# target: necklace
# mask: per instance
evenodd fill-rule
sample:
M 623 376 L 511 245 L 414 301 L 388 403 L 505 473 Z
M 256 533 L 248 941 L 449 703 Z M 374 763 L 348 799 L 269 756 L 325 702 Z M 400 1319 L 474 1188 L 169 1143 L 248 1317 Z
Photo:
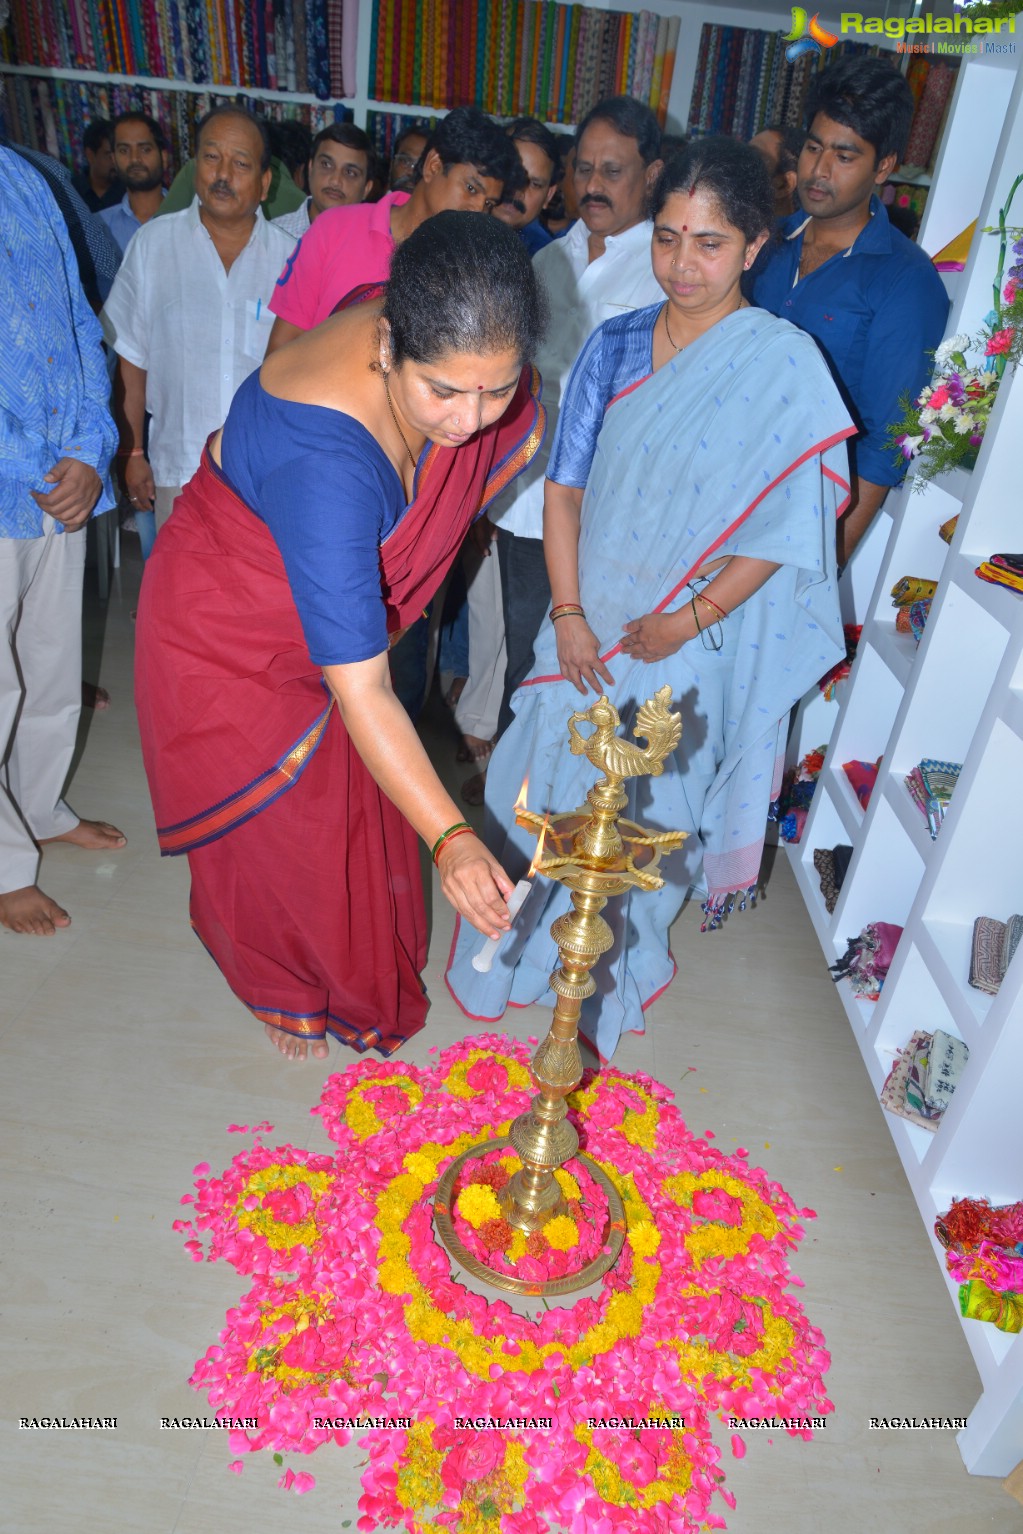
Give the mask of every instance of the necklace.
M 671 334 L 668 317 L 670 305 L 667 302 L 664 307 L 664 318 L 666 335 L 676 354 L 679 354 L 685 350 L 687 343 L 680 345 L 675 343 Z M 747 307 L 748 303 L 744 298 L 740 298 L 740 302 L 736 307 L 736 312 L 743 307 Z
M 386 398 L 391 417 L 399 436 L 403 443 L 413 468 L 416 468 L 417 461 L 399 424 L 390 395 L 387 372 L 383 371 L 383 379 Z
M 685 350 L 685 345 L 677 345 L 674 341 L 670 331 L 668 317 L 668 313 L 670 305 L 666 302 L 664 310 L 664 315 L 666 335 L 676 354 L 680 353 Z

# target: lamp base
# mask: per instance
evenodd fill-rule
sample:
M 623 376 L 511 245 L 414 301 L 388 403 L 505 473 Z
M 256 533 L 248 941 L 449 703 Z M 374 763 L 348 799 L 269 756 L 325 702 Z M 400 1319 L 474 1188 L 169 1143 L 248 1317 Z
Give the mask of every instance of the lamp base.
M 625 1213 L 620 1196 L 608 1176 L 589 1156 L 579 1153 L 573 1158 L 582 1162 L 607 1199 L 607 1210 L 599 1254 L 577 1271 L 546 1282 L 527 1280 L 502 1271 L 496 1271 L 467 1250 L 455 1231 L 452 1204 L 458 1176 L 465 1164 L 506 1146 L 514 1149 L 510 1137 L 503 1137 L 469 1148 L 453 1161 L 442 1176 L 433 1199 L 434 1222 L 437 1235 L 447 1250 L 465 1272 L 499 1290 L 533 1296 L 550 1297 L 572 1293 L 587 1287 L 603 1276 L 617 1261 L 624 1243 L 626 1231 Z M 552 1210 L 547 1217 L 551 1218 L 557 1211 Z

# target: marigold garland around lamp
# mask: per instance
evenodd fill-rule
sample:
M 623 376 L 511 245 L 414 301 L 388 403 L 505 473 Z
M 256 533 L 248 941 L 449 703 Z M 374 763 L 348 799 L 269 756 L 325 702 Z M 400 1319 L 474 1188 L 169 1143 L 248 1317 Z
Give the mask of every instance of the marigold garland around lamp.
M 518 812 L 517 820 L 540 837 L 535 870 L 570 889 L 573 910 L 556 919 L 551 929 L 562 962 L 549 981 L 558 998 L 549 1032 L 536 1051 L 530 1070 L 538 1090 L 530 1109 L 513 1121 L 509 1136 L 472 1147 L 453 1161 L 439 1183 L 434 1199 L 435 1226 L 442 1243 L 468 1273 L 501 1289 L 543 1296 L 569 1293 L 593 1283 L 614 1265 L 624 1244 L 626 1220 L 620 1196 L 605 1172 L 579 1150 L 579 1135 L 568 1119 L 565 1100 L 583 1077 L 577 1030 L 582 1002 L 597 990 L 589 970 L 614 943 L 611 929 L 600 913 L 608 899 L 632 888 L 655 890 L 664 884 L 657 868 L 662 854 L 677 849 L 685 839 L 685 832 L 648 833 L 642 826 L 619 818 L 627 803 L 624 778 L 658 774 L 681 738 L 681 716 L 670 711 L 671 689 L 666 685 L 638 709 L 632 733 L 647 745 L 637 746 L 619 737 L 620 717 L 606 696 L 568 719 L 571 752 L 584 755 L 604 775 L 587 794 L 587 805 L 567 813 Z M 606 1201 L 601 1237 L 592 1256 L 593 1243 L 579 1242 L 580 1265 L 559 1277 L 536 1283 L 489 1265 L 469 1251 L 456 1232 L 454 1214 L 465 1166 L 510 1143 L 523 1165 L 500 1190 L 499 1210 L 507 1225 L 531 1237 L 560 1217 L 573 1217 L 556 1174 L 570 1160 L 582 1162 Z M 583 736 L 577 725 L 591 723 L 594 732 Z M 544 855 L 545 842 L 554 846 L 554 855 Z

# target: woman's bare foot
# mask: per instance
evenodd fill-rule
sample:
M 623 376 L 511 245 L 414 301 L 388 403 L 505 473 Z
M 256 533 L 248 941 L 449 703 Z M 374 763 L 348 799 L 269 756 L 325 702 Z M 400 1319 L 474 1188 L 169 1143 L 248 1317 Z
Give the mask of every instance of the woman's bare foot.
M 52 936 L 58 928 L 67 928 L 71 923 L 70 914 L 34 885 L 0 895 L 0 925 L 13 932 L 45 936 Z
M 126 837 L 114 826 L 105 822 L 82 819 L 70 830 L 58 836 L 39 839 L 41 845 L 60 842 L 70 843 L 88 850 L 115 850 L 126 846 Z
M 306 1060 L 308 1049 L 307 1041 L 269 1024 L 265 1024 L 265 1031 L 272 1044 L 287 1058 L 298 1060 Z M 312 1045 L 313 1058 L 323 1059 L 328 1057 L 329 1049 L 326 1040 L 313 1040 Z

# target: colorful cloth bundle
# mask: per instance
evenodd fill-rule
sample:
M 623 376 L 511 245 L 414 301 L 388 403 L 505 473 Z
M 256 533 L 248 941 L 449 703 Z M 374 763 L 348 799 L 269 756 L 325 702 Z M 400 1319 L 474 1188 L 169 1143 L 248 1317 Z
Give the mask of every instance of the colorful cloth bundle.
M 978 577 L 990 583 L 1003 586 L 1018 592 L 1023 591 L 1023 554 L 1014 554 L 1000 553 L 992 555 L 990 559 L 982 562 L 975 572 Z
M 961 764 L 924 759 L 906 775 L 905 781 L 911 796 L 927 822 L 931 838 L 935 840 L 949 803 L 953 789 L 961 771 Z
M 915 602 L 932 599 L 937 591 L 937 582 L 922 578 L 903 577 L 892 587 L 891 596 L 893 605 L 898 608 L 908 608 Z
M 792 843 L 798 843 L 805 825 L 807 814 L 826 753 L 826 746 L 822 746 L 807 753 L 795 768 L 785 775 L 780 796 L 771 807 L 768 819 L 777 821 L 782 839 Z
M 849 940 L 845 954 L 830 967 L 835 983 L 847 977 L 858 1000 L 877 1001 L 903 931 L 901 926 L 880 922 L 868 924 L 858 936 Z
M 861 807 L 865 810 L 868 806 L 877 778 L 882 758 L 880 757 L 874 763 L 855 760 L 843 764 L 843 771 L 846 775 Z
M 912 635 L 916 642 L 920 642 L 932 604 L 930 598 L 911 603 L 908 607 L 899 607 L 896 612 L 895 627 L 897 632 Z
M 818 684 L 826 701 L 831 701 L 835 696 L 837 684 L 848 676 L 857 652 L 859 642 L 862 632 L 862 625 L 853 625 L 845 624 L 844 631 L 847 649 L 845 658 L 828 671 Z
M 994 1208 L 984 1199 L 954 1200 L 949 1211 L 937 1219 L 934 1227 L 937 1238 L 946 1249 L 946 1265 L 951 1276 L 960 1283 L 959 1298 L 961 1312 L 964 1317 L 985 1321 L 1006 1332 L 1015 1333 L 1023 1331 L 1023 1202 Z

